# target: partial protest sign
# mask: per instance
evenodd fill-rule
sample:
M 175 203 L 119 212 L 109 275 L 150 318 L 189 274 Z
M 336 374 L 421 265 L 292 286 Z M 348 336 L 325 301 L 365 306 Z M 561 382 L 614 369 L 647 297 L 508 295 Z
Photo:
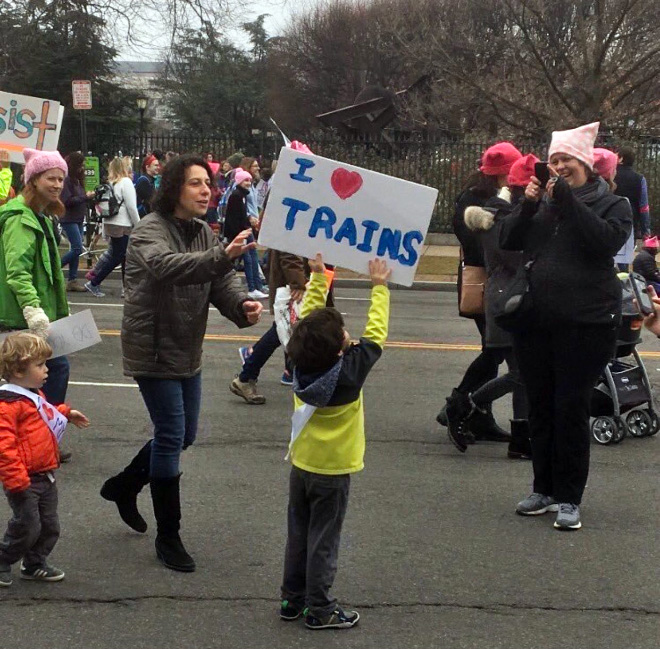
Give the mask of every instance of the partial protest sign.
M 91 310 L 87 309 L 71 316 L 52 322 L 49 327 L 47 341 L 53 349 L 52 358 L 71 354 L 101 342 L 101 338 L 92 314 Z M 15 332 L 0 334 L 0 343 L 8 336 Z
M 85 191 L 87 192 L 95 190 L 100 183 L 100 163 L 98 157 L 90 156 L 86 156 L 84 162 L 84 169 Z
M 391 281 L 408 287 L 412 284 L 438 193 L 436 189 L 285 147 L 281 151 L 259 237 L 259 244 L 278 250 L 312 258 L 320 251 L 327 263 L 368 275 L 368 262 L 375 257 L 384 258 L 392 269 Z
M 56 101 L 0 91 L 0 147 L 9 151 L 11 161 L 23 164 L 24 160 L 22 153 L 24 148 L 32 148 L 40 150 L 55 151 L 57 147 L 64 112 L 64 108 Z

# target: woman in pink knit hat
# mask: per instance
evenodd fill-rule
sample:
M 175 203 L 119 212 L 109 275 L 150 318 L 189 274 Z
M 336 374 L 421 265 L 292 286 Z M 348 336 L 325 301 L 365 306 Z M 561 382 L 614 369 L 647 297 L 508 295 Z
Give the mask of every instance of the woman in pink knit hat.
M 590 444 L 589 417 L 591 395 L 596 382 L 615 349 L 617 329 L 621 316 L 621 284 L 616 275 L 613 258 L 629 236 L 632 225 L 631 209 L 627 201 L 612 194 L 607 184 L 594 170 L 594 146 L 599 124 L 593 123 L 572 130 L 554 132 L 549 149 L 549 181 L 543 185 L 534 175 L 526 188 L 523 206 L 504 219 L 500 242 L 505 249 L 522 251 L 528 274 L 530 307 L 513 329 L 514 348 L 527 390 L 534 476 L 533 493 L 516 505 L 517 514 L 532 516 L 556 511 L 555 529 L 574 530 L 581 528 L 580 506 L 588 476 Z
M 69 315 L 66 288 L 51 216 L 62 216 L 66 210 L 60 198 L 68 166 L 58 151 L 44 151 L 25 149 L 24 187 L 21 194 L 0 208 L 0 331 L 27 329 L 46 339 L 50 322 Z M 49 377 L 43 388 L 47 400 L 54 405 L 64 404 L 69 375 L 69 366 L 66 356 L 48 360 Z
M 485 267 L 483 249 L 479 239 L 466 225 L 464 218 L 465 210 L 471 206 L 482 206 L 490 199 L 496 196 L 499 189 L 507 185 L 507 176 L 514 162 L 522 157 L 521 152 L 511 143 L 499 142 L 485 150 L 482 155 L 479 170 L 470 175 L 456 201 L 452 223 L 454 231 L 461 245 L 463 260 L 458 269 L 458 294 L 459 306 L 461 301 L 462 275 L 463 266 Z M 467 445 L 479 440 L 505 442 L 511 442 L 511 436 L 497 425 L 489 405 L 471 418 L 463 438 L 458 439 L 451 434 L 451 429 L 448 425 L 450 418 L 457 422 L 469 414 L 471 410 L 469 395 L 497 376 L 499 366 L 504 358 L 500 350 L 484 347 L 486 324 L 485 315 L 467 315 L 461 314 L 474 320 L 482 340 L 482 352 L 468 367 L 460 383 L 446 400 L 446 404 L 436 418 L 441 425 L 447 426 L 450 439 L 463 453 Z

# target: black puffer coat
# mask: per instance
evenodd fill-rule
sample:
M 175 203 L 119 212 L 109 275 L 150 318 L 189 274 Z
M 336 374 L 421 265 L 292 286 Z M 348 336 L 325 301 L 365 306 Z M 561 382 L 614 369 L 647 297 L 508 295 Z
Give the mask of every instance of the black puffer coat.
M 647 282 L 651 282 L 660 283 L 660 271 L 657 266 L 655 255 L 650 252 L 644 247 L 638 254 L 633 261 L 633 271 L 643 276 Z
M 483 251 L 484 261 L 487 273 L 487 278 L 484 295 L 486 327 L 484 342 L 485 347 L 496 347 L 501 348 L 512 347 L 512 340 L 511 335 L 496 325 L 492 311 L 495 297 L 509 285 L 514 276 L 522 258 L 522 253 L 518 251 L 508 251 L 501 248 L 499 242 L 499 232 L 503 219 L 512 212 L 513 206 L 509 202 L 500 198 L 493 198 L 488 200 L 483 208 L 476 206 L 468 207 L 465 211 L 464 219 L 466 225 L 476 236 Z
M 626 199 L 611 194 L 607 185 L 602 179 L 591 181 L 574 191 L 561 177 L 554 186 L 554 200 L 543 200 L 538 203 L 526 201 L 503 221 L 500 239 L 501 247 L 508 250 L 523 250 L 523 260 L 536 259 L 531 269 L 530 282 L 536 326 L 546 328 L 562 325 L 616 325 L 620 322 L 622 289 L 614 268 L 613 257 L 628 239 L 632 226 L 631 207 Z
M 249 326 L 241 305 L 248 299 L 228 257 L 207 224 L 197 219 L 188 222 L 151 212 L 131 232 L 126 259 L 125 300 L 121 334 L 124 372 L 128 376 L 179 379 L 188 378 L 200 372 L 203 339 L 206 331 L 209 304 L 213 304 L 226 317 L 241 327 Z

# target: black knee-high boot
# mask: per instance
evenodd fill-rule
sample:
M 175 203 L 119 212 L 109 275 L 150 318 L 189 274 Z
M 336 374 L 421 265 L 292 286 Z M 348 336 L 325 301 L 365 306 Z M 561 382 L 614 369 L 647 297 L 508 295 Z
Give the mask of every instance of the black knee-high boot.
M 136 531 L 143 533 L 147 531 L 147 523 L 137 510 L 137 496 L 145 485 L 149 483 L 149 476 L 152 440 L 150 440 L 142 448 L 125 469 L 105 482 L 102 487 L 100 493 L 103 498 L 116 503 L 121 518 L 127 525 Z
M 172 478 L 152 478 L 150 482 L 154 511 L 157 523 L 157 534 L 155 545 L 158 558 L 165 566 L 173 570 L 192 573 L 195 569 L 195 562 L 185 549 L 179 535 L 181 515 L 179 482 L 180 484 L 180 475 Z

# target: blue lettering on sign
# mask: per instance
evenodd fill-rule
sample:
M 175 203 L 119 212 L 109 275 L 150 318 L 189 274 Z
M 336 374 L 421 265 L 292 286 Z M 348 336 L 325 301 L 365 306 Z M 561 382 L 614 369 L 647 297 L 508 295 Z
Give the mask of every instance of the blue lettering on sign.
M 399 251 L 401 243 L 401 238 L 402 234 L 400 230 L 392 230 L 389 228 L 384 228 L 380 237 L 377 252 L 377 256 L 380 257 L 384 256 L 387 251 L 391 260 L 397 260 L 399 256 Z
M 330 208 L 326 206 L 321 206 L 316 210 L 309 231 L 309 235 L 311 238 L 315 238 L 319 229 L 325 229 L 326 239 L 331 239 L 333 236 L 333 226 L 336 222 L 337 218 L 335 212 Z
M 344 238 L 348 239 L 349 245 L 351 246 L 355 246 L 357 242 L 357 233 L 355 223 L 352 218 L 346 218 L 346 219 L 337 232 L 334 238 L 336 242 L 340 243 Z
M 315 162 L 311 160 L 303 158 L 296 158 L 295 162 L 299 165 L 299 169 L 296 173 L 290 174 L 290 178 L 294 180 L 306 183 L 310 183 L 314 179 L 309 176 L 305 175 L 305 172 L 315 166 Z
M 285 227 L 287 231 L 292 230 L 295 224 L 295 219 L 298 211 L 305 211 L 311 208 L 309 204 L 299 200 L 287 197 L 282 200 L 282 204 L 290 208 L 286 217 Z
M 372 251 L 372 240 L 374 232 L 380 229 L 380 224 L 372 220 L 364 220 L 361 224 L 365 229 L 364 240 L 357 247 L 357 249 L 363 252 L 367 252 L 367 253 Z
M 424 237 L 420 231 L 411 231 L 406 233 L 403 239 L 403 248 L 408 254 L 407 258 L 403 253 L 398 257 L 398 261 L 403 265 L 413 267 L 417 261 L 419 255 L 412 245 L 415 240 L 419 243 L 423 243 Z

